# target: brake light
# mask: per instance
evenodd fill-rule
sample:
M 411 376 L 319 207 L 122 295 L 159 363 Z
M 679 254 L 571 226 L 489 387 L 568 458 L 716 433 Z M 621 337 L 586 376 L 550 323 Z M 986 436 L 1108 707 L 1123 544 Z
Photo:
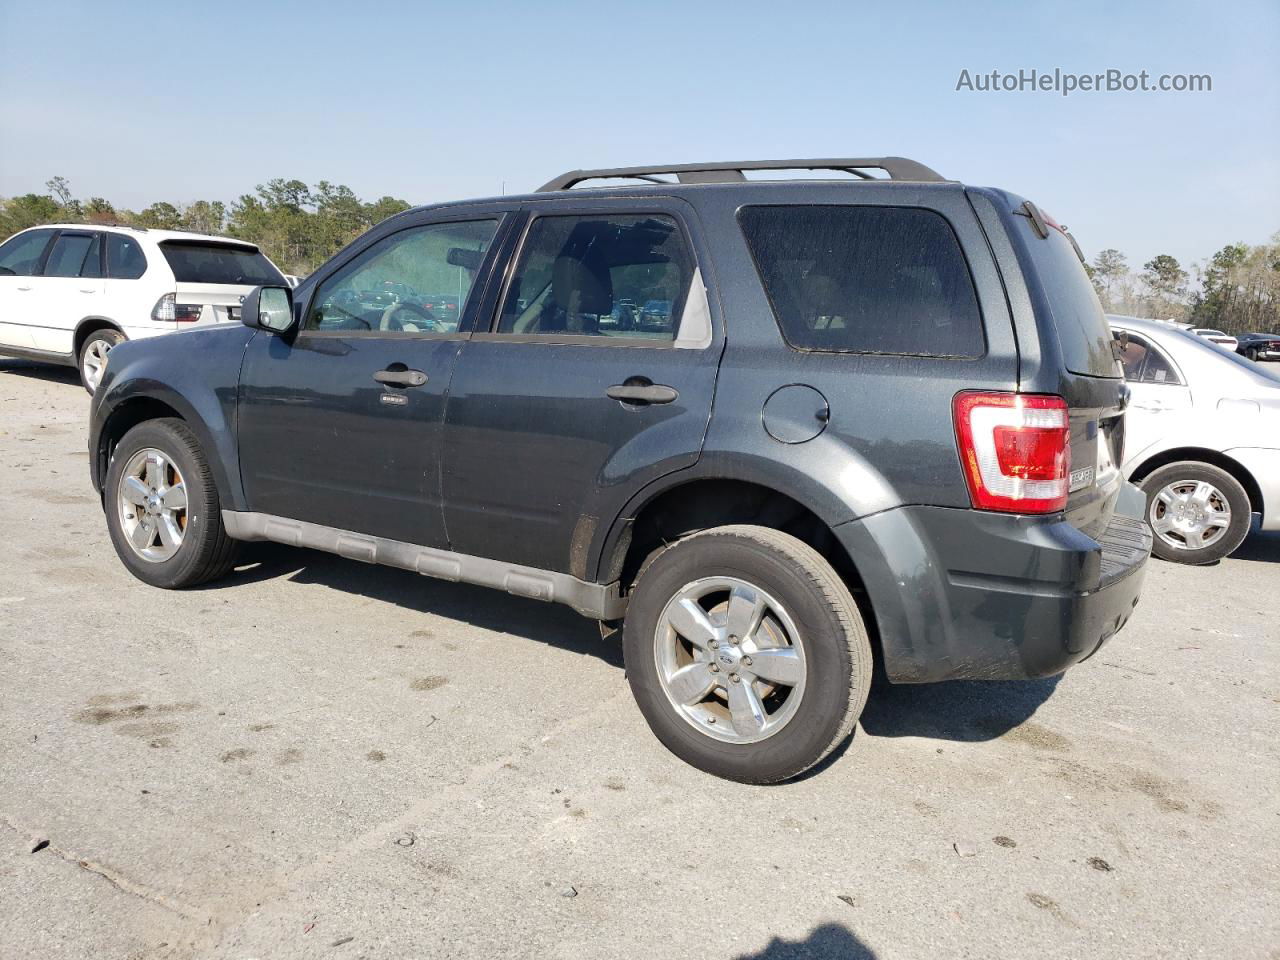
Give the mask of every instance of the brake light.
M 1068 497 L 1070 462 L 1068 406 L 1060 396 L 1026 394 L 963 392 L 956 395 L 953 406 L 957 442 L 973 506 L 978 509 L 1018 513 L 1051 513 L 1064 509 Z
M 176 295 L 172 293 L 166 293 L 157 302 L 150 317 L 155 321 L 168 322 L 195 322 L 199 320 L 203 310 L 203 306 L 198 304 L 182 304 L 176 303 Z

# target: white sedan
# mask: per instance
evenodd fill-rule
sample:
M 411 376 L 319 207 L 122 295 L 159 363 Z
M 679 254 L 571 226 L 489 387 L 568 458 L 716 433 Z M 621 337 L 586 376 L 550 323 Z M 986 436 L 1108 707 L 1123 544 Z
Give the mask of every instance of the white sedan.
M 1147 493 L 1149 521 L 1155 534 L 1153 552 L 1164 559 L 1193 564 L 1211 563 L 1233 552 L 1249 532 L 1254 512 L 1261 515 L 1262 530 L 1280 529 L 1280 375 L 1191 333 L 1161 322 L 1109 315 L 1110 324 L 1121 345 L 1121 358 L 1131 395 L 1125 421 L 1123 474 Z

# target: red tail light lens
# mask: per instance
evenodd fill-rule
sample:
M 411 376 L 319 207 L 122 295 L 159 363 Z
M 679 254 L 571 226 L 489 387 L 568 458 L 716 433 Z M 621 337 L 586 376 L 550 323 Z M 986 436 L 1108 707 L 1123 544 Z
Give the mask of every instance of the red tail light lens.
M 1019 513 L 1051 513 L 1064 509 L 1068 495 L 1070 464 L 1068 405 L 1061 397 L 1046 395 L 965 392 L 956 395 L 953 405 L 957 442 L 973 506 L 978 509 Z

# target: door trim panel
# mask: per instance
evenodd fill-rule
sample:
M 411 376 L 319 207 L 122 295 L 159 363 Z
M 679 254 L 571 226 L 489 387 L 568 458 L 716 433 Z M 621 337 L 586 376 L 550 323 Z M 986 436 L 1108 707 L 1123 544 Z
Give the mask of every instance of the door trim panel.
M 566 574 L 387 539 L 264 513 L 223 510 L 220 516 L 229 537 L 244 541 L 267 541 L 319 550 L 363 562 L 395 567 L 446 581 L 467 583 L 503 590 L 512 595 L 567 605 L 586 617 L 603 620 L 614 620 L 623 617 L 628 601 L 620 595 L 620 583 L 601 584 L 591 583 Z

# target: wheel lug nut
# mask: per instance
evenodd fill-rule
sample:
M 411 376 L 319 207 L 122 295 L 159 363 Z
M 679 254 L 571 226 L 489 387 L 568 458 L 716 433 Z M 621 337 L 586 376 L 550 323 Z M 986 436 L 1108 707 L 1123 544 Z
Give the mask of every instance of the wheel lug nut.
M 730 676 L 731 681 L 735 683 L 739 683 L 741 679 L 737 673 L 731 673 Z
M 748 666 L 752 666 L 752 660 L 750 656 L 743 656 L 742 661 L 743 665 Z
M 714 650 L 714 649 L 718 649 L 719 645 L 719 641 L 715 639 L 712 639 L 709 644 L 709 647 Z
M 714 673 L 718 673 L 720 669 L 718 665 L 712 662 L 709 666 L 710 672 Z

